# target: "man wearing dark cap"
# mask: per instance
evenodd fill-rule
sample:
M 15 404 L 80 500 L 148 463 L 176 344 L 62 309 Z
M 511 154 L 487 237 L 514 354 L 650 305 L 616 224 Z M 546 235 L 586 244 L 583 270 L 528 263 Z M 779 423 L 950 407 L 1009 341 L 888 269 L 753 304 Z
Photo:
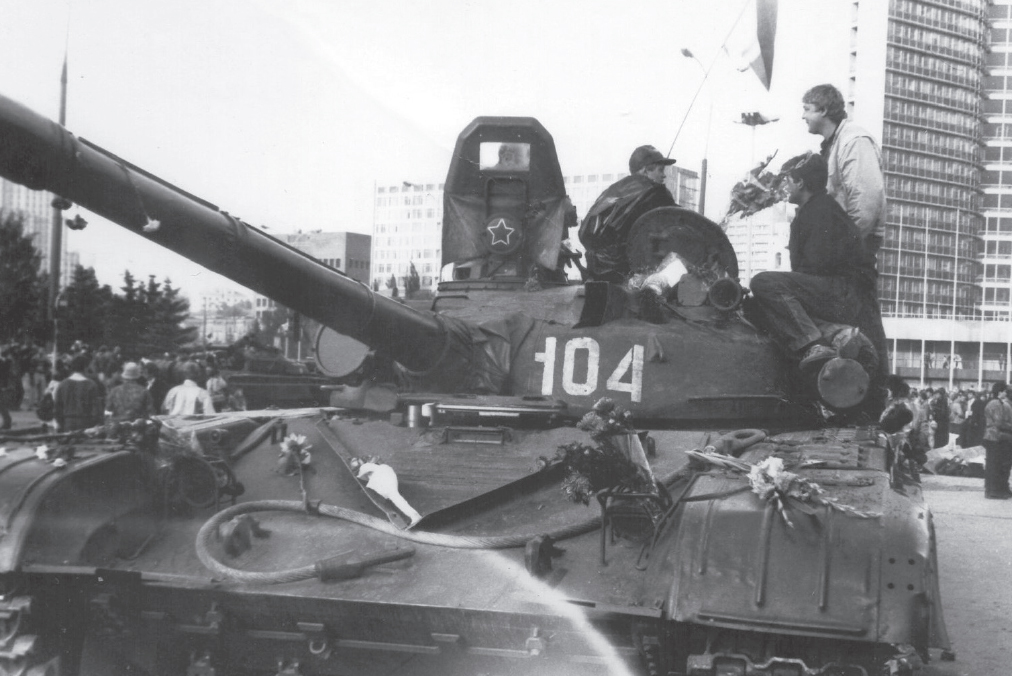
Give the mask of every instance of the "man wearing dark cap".
M 821 155 L 806 155 L 789 160 L 785 185 L 790 202 L 799 206 L 790 228 L 789 250 L 792 272 L 760 272 L 749 282 L 752 292 L 774 337 L 804 365 L 837 356 L 835 351 L 823 342 L 824 337 L 816 321 L 855 326 L 870 340 L 878 354 L 880 382 L 884 382 L 886 343 L 878 306 L 874 257 L 865 250 L 858 230 L 843 208 L 826 192 L 827 166 Z
M 601 194 L 589 210 L 579 230 L 579 238 L 587 250 L 587 271 L 592 280 L 624 283 L 630 274 L 629 264 L 626 255 L 626 245 L 630 230 L 637 219 L 648 211 L 659 207 L 678 206 L 664 183 L 666 166 L 675 164 L 676 160 L 667 158 L 651 145 L 637 147 L 630 157 L 629 166 L 630 175 L 614 183 Z

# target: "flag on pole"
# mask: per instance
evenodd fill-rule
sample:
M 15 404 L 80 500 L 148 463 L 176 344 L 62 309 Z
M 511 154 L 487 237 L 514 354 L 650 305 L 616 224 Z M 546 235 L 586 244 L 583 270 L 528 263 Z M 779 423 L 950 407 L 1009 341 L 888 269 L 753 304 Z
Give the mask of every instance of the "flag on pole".
M 748 0 L 739 24 L 725 44 L 725 48 L 730 56 L 741 59 L 740 71 L 750 68 L 754 71 L 765 88 L 769 90 L 772 76 L 778 7 L 778 0 Z

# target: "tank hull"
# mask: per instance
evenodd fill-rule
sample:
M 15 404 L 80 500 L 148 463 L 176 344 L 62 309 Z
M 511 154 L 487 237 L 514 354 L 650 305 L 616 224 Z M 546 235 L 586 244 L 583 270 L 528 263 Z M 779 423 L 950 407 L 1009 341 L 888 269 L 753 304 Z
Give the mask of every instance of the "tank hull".
M 231 558 L 212 540 L 213 556 L 240 571 L 264 573 L 264 580 L 223 579 L 202 564 L 197 534 L 216 513 L 215 507 L 163 512 L 144 457 L 95 445 L 63 470 L 38 460 L 31 448 L 13 450 L 0 470 L 5 496 L 16 483 L 22 496 L 2 516 L 12 525 L 0 540 L 3 581 L 30 603 L 14 634 L 32 645 L 22 664 L 39 665 L 62 659 L 59 673 L 76 673 L 78 651 L 84 674 L 132 664 L 148 673 L 176 673 L 205 665 L 216 673 L 278 673 L 278 664 L 299 664 L 300 673 L 682 673 L 729 656 L 761 666 L 773 645 L 783 661 L 750 673 L 799 660 L 814 670 L 835 658 L 871 670 L 893 656 L 897 644 L 946 646 L 944 636 L 931 635 L 940 623 L 930 515 L 915 482 L 903 483 L 904 495 L 891 488 L 885 447 L 854 431 L 787 434 L 752 447 L 741 459 L 751 463 L 771 454 L 817 456 L 833 465 L 806 472 L 840 503 L 883 516 L 866 520 L 843 514 L 794 517 L 793 529 L 750 492 L 726 493 L 743 485 L 743 477 L 709 471 L 690 473 L 687 452 L 714 442 L 712 431 L 652 431 L 658 453 L 650 464 L 685 498 L 652 543 L 613 524 L 604 539 L 597 505 L 574 504 L 563 496 L 558 471 L 536 469 L 538 458 L 560 445 L 586 437 L 576 428 L 515 429 L 499 443 L 464 436 L 446 441 L 457 427 L 398 428 L 384 421 L 314 415 L 284 420 L 287 433 L 304 434 L 312 445 L 312 469 L 301 483 L 311 504 L 319 501 L 385 520 L 387 515 L 350 471 L 345 461 L 381 445 L 398 471 L 401 494 L 424 516 L 416 530 L 380 531 L 305 510 L 299 477 L 277 473 L 277 444 L 268 435 L 231 464 L 235 477 L 246 487 L 242 501 L 271 534 Z M 405 536 L 478 539 L 488 544 L 470 550 L 409 539 L 414 555 L 336 582 L 306 579 L 277 584 L 267 578 L 277 571 L 349 554 L 403 546 Z M 565 551 L 551 559 L 551 571 L 529 572 L 527 543 L 539 533 L 576 530 L 558 544 Z M 255 509 L 256 505 L 295 504 L 295 510 Z

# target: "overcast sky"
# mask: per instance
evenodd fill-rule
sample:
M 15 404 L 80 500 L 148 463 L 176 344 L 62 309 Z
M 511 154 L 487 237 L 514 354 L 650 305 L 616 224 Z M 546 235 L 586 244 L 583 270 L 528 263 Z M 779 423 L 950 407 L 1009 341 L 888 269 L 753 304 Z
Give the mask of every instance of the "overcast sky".
M 712 71 L 671 153 L 682 165 L 698 170 L 710 125 L 708 215 L 718 221 L 726 210 L 730 186 L 759 158 L 779 149 L 778 161 L 819 145 L 800 120 L 802 92 L 816 83 L 831 82 L 845 90 L 850 0 L 781 0 L 772 89 L 768 93 L 750 71 L 738 72 L 739 59 L 719 51 L 744 0 L 539 1 L 403 0 L 0 0 L 0 92 L 53 119 L 58 117 L 59 75 L 66 44 L 70 63 L 67 127 L 74 133 L 249 222 L 276 232 L 316 229 L 371 232 L 373 182 L 442 181 L 457 134 L 478 115 L 527 115 L 537 117 L 554 136 L 565 174 L 624 170 L 632 148 L 649 142 L 667 153 L 705 69 L 679 52 L 686 46 Z M 104 283 L 119 286 L 123 271 L 167 277 L 193 295 L 224 280 L 120 228 L 84 213 L 92 225 L 68 240 Z M 752 132 L 733 121 L 753 109 L 782 119 Z

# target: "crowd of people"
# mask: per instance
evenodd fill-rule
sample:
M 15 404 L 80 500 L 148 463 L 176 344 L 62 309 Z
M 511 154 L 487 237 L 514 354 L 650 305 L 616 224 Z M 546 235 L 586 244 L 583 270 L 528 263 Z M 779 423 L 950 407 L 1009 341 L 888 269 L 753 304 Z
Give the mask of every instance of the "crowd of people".
M 892 416 L 894 420 L 898 409 L 904 408 L 910 412 L 902 429 L 909 444 L 912 457 L 920 463 L 924 462 L 928 451 L 953 445 L 965 448 L 983 446 L 985 450 L 985 497 L 989 499 L 1011 499 L 1012 495 L 1009 480 L 1012 467 L 1012 406 L 1009 402 L 1009 389 L 1006 383 L 996 382 L 988 389 L 959 389 L 948 393 L 944 387 L 916 389 L 911 388 L 897 375 L 888 378 L 889 404 L 882 415 L 883 428 L 889 427 L 886 421 Z
M 101 346 L 95 351 L 79 341 L 73 344 L 68 352 L 58 356 L 54 365 L 52 358 L 40 345 L 12 344 L 0 348 L 0 414 L 3 430 L 11 427 L 10 407 L 36 411 L 40 419 L 53 422 L 58 431 L 70 431 L 92 427 L 107 422 L 127 421 L 159 414 L 182 415 L 203 414 L 233 410 L 246 410 L 242 389 L 231 387 L 220 371 L 213 354 L 194 357 L 166 354 L 153 358 L 128 359 L 118 347 Z

